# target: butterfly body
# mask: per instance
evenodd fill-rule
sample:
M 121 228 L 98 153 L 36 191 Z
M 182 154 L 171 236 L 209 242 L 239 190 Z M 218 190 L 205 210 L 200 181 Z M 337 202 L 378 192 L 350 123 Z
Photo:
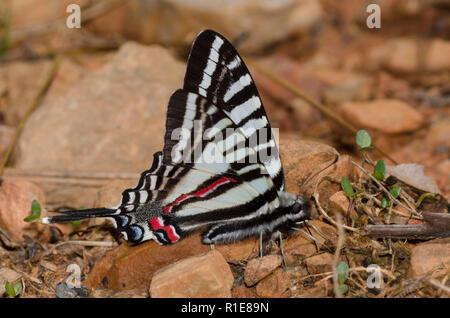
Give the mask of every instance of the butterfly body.
M 286 192 L 282 167 L 277 147 L 257 89 L 246 66 L 232 45 L 222 35 L 207 29 L 198 35 L 191 49 L 183 88 L 174 92 L 169 101 L 168 106 L 163 150 L 154 154 L 152 168 L 143 172 L 136 186 L 123 192 L 121 201 L 116 207 L 67 212 L 44 219 L 44 223 L 62 222 L 94 217 L 106 217 L 122 233 L 127 241 L 138 243 L 152 239 L 161 244 L 173 244 L 196 231 L 203 230 L 202 241 L 206 244 L 235 242 L 255 235 L 269 238 L 281 232 L 288 232 L 293 225 L 308 218 L 308 202 L 296 195 Z

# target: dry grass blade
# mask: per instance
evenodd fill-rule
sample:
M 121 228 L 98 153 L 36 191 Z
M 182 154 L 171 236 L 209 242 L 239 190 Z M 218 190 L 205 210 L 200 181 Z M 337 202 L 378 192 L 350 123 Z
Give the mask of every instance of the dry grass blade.
M 40 105 L 42 98 L 45 94 L 49 88 L 59 68 L 61 61 L 61 57 L 57 56 L 54 60 L 53 65 L 48 74 L 43 84 L 31 104 L 28 108 L 27 111 L 17 127 L 15 134 L 12 141 L 8 147 L 0 163 L 0 178 L 2 177 L 3 171 L 12 153 L 26 122 L 35 109 Z

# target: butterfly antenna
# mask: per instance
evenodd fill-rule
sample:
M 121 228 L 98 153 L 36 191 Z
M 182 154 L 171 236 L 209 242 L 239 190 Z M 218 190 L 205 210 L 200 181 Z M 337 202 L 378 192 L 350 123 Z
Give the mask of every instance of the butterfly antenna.
M 323 245 L 324 244 L 319 241 L 313 236 L 301 229 L 294 227 L 290 228 L 296 231 L 301 232 L 304 234 L 308 237 L 315 242 L 316 242 Z
M 112 215 L 116 213 L 116 209 L 106 208 L 95 208 L 93 209 L 80 210 L 70 211 L 59 211 L 60 215 L 57 215 L 43 218 L 42 221 L 43 224 L 60 223 L 75 221 L 81 220 L 89 218 L 103 217 L 107 217 Z
M 305 226 L 311 236 L 313 237 L 313 236 L 309 228 L 308 223 L 309 222 L 305 221 Z M 319 250 L 318 246 L 316 242 L 316 240 L 313 241 L 316 249 L 316 252 L 319 252 Z
M 315 226 L 314 225 L 314 224 L 308 222 L 308 220 L 305 220 L 305 225 L 309 225 L 321 236 L 325 239 L 328 240 L 329 240 L 331 239 L 324 234 Z

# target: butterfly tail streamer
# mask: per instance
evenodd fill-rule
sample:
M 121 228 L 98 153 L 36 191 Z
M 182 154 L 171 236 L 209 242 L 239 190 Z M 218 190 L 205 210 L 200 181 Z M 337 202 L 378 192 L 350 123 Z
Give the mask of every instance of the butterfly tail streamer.
M 106 208 L 94 208 L 92 209 L 69 211 L 57 212 L 61 215 L 57 215 L 43 218 L 42 223 L 46 224 L 66 222 L 76 221 L 91 218 L 104 217 L 108 217 L 112 215 L 116 212 L 116 209 Z

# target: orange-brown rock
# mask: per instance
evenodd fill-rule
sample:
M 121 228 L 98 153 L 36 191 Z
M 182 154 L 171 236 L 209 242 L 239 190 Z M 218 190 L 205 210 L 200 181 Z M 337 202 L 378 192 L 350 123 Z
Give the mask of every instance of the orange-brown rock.
M 411 265 L 409 271 L 409 277 L 415 277 L 427 274 L 429 274 L 433 276 L 441 274 L 450 266 L 450 238 L 443 238 L 441 239 L 435 239 L 427 242 L 421 243 L 413 247 L 411 251 Z
M 15 155 L 15 167 L 22 169 L 43 170 L 141 173 L 151 165 L 153 153 L 162 149 L 167 105 L 170 96 L 177 88 L 181 87 L 184 76 L 185 66 L 174 58 L 167 50 L 159 46 L 144 46 L 128 41 L 108 61 L 103 67 L 87 75 L 60 94 L 44 100 L 40 106 L 29 118 L 18 143 Z M 54 204 L 91 207 L 95 199 L 96 189 L 92 187 L 80 186 L 62 186 L 47 187 L 48 201 Z
M 0 187 L 0 228 L 9 235 L 12 240 L 17 241 L 24 241 L 23 234 L 30 234 L 28 231 L 35 225 L 33 225 L 24 221 L 24 219 L 31 214 L 31 204 L 33 200 L 37 200 L 40 204 L 43 211 L 45 208 L 45 197 L 43 192 L 39 187 L 32 183 L 26 181 L 16 180 L 4 180 Z
M 443 40 L 438 38 L 431 40 L 426 43 L 420 43 L 415 39 L 411 37 L 402 37 L 400 38 L 394 38 L 386 42 L 370 51 L 368 63 L 373 66 L 384 67 L 394 72 L 407 74 L 415 72 L 419 70 L 427 72 L 444 72 L 450 69 L 450 62 L 448 58 L 450 51 L 450 41 Z M 420 51 L 423 47 L 427 47 L 427 53 L 421 60 Z
M 84 284 L 89 287 L 94 288 L 109 288 L 117 290 L 136 289 L 149 289 L 151 278 L 156 271 L 168 265 L 190 256 L 196 255 L 210 250 L 210 246 L 201 243 L 200 235 L 196 234 L 180 241 L 174 245 L 164 246 L 159 245 L 153 241 L 134 246 L 128 243 L 124 243 L 107 254 L 96 264 L 88 276 Z
M 284 138 L 280 138 L 279 145 L 280 153 L 286 180 L 286 185 L 287 191 L 294 193 L 300 193 L 313 194 L 315 176 L 333 163 L 339 154 L 335 149 L 325 144 L 313 141 L 296 138 L 291 136 Z
M 221 254 L 214 249 L 209 252 L 183 259 L 156 272 L 153 276 L 150 287 L 150 297 L 155 298 L 231 298 L 231 289 L 234 279 L 229 266 Z
M 271 273 L 278 267 L 282 264 L 282 259 L 280 255 L 267 255 L 260 258 L 255 258 L 249 261 L 246 266 L 244 274 L 244 281 L 247 286 L 252 286 Z
M 256 286 L 256 292 L 259 297 L 268 298 L 275 298 L 286 297 L 285 291 L 286 292 L 290 285 L 289 275 L 282 269 L 278 268 L 269 276 L 260 281 Z
M 215 245 L 215 249 L 217 249 L 224 257 L 228 262 L 239 262 L 243 260 L 247 260 L 259 254 L 260 243 L 259 238 L 250 238 L 245 240 L 229 244 L 221 244 Z
M 348 212 L 349 202 L 350 202 L 348 198 L 344 192 L 343 191 L 339 191 L 332 195 L 329 199 L 329 208 L 331 213 L 339 213 L 343 216 L 346 217 Z M 350 211 L 350 216 L 354 218 L 355 220 L 359 217 L 358 216 L 354 208 L 354 206 L 353 205 Z
M 414 131 L 421 127 L 424 123 L 424 120 L 420 112 L 417 111 L 406 103 L 400 100 L 390 99 L 377 99 L 377 100 L 365 102 L 345 102 L 339 107 L 339 111 L 343 117 L 353 124 L 358 127 L 377 130 L 377 131 L 389 134 L 396 134 Z
M 332 264 L 334 256 L 332 254 L 328 253 L 322 253 L 310 257 L 306 259 L 305 260 L 305 264 L 307 265 L 309 273 L 315 274 L 332 271 Z
M 316 253 L 316 248 L 309 238 L 306 238 L 304 234 L 300 232 L 296 232 L 298 233 L 292 234 L 283 241 L 283 248 L 286 259 L 287 264 L 291 264 L 297 261 L 300 256 L 309 256 Z
M 254 298 L 257 296 L 252 288 L 248 288 L 243 284 L 232 289 L 232 298 Z

